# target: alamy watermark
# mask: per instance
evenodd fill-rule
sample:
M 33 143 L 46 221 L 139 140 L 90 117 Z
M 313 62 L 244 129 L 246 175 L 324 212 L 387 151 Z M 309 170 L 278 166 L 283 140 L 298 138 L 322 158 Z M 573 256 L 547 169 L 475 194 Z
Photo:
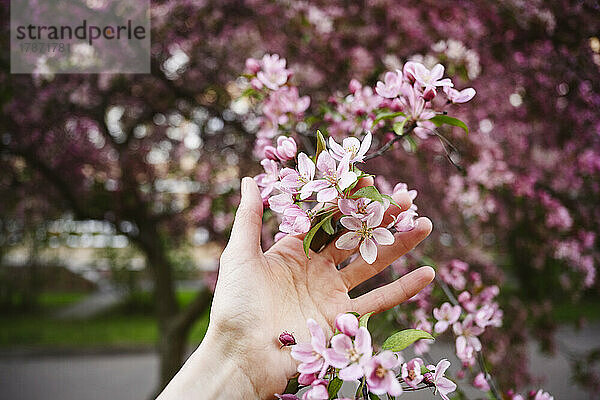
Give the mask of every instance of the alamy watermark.
M 44 73 L 48 74 L 63 73 L 150 73 L 150 31 L 149 0 L 11 0 L 11 19 L 10 23 L 11 45 L 11 73 Z

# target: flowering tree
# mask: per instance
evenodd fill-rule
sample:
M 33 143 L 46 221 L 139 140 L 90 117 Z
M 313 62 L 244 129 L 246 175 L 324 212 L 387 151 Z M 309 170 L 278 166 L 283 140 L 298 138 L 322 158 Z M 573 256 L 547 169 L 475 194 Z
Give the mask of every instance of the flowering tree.
M 251 153 L 256 133 L 255 154 L 266 157 L 273 146 L 284 158 L 289 156 L 292 142 L 272 140 L 281 133 L 292 136 L 310 157 L 317 153 L 315 131 L 320 128 L 344 148 L 344 139 L 356 137 L 364 142 L 364 132 L 372 130 L 371 152 L 386 153 L 370 161 L 368 172 L 377 175 L 378 193 L 393 194 L 395 181 L 401 180 L 419 189 L 420 212 L 428 215 L 437 223 L 432 239 L 413 254 L 412 262 L 431 257 L 438 266 L 440 279 L 430 298 L 420 295 L 404 313 L 395 316 L 404 324 L 431 324 L 434 307 L 440 316 L 449 313 L 444 300 L 467 311 L 467 304 L 489 305 L 494 290 L 479 299 L 477 295 L 510 277 L 520 295 L 505 301 L 504 310 L 514 316 L 500 329 L 488 329 L 480 336 L 489 338 L 488 360 L 508 366 L 494 375 L 521 388 L 530 377 L 521 372 L 524 354 L 522 326 L 531 312 L 540 322 L 559 298 L 578 298 L 586 287 L 597 289 L 594 264 L 598 258 L 598 242 L 595 237 L 600 217 L 596 208 L 600 162 L 598 107 L 600 100 L 597 76 L 600 57 L 598 6 L 594 1 L 536 2 L 495 1 L 491 2 L 460 1 L 444 7 L 430 0 L 407 5 L 388 0 L 338 5 L 323 1 L 276 3 L 258 1 L 152 2 L 152 74 L 147 76 L 99 75 L 65 76 L 40 73 L 33 76 L 8 75 L 8 53 L 1 56 L 2 160 L 24 179 L 2 182 L 1 193 L 42 199 L 28 204 L 50 219 L 57 214 L 36 206 L 51 203 L 58 209 L 71 210 L 77 218 L 107 219 L 119 227 L 123 221 L 134 222 L 137 229 L 126 233 L 147 254 L 155 282 L 161 331 L 162 377 L 163 385 L 180 365 L 187 328 L 202 307 L 182 318 L 176 305 L 168 252 L 177 242 L 189 240 L 192 229 L 201 224 L 217 242 L 227 237 L 240 172 L 252 170 Z M 469 108 L 447 104 L 447 110 L 468 124 L 472 133 L 435 127 L 417 101 L 388 98 L 400 82 L 397 72 L 410 57 L 430 69 L 440 62 L 459 88 L 474 87 L 478 94 Z M 255 79 L 274 94 L 257 115 L 248 112 L 248 100 L 234 100 L 241 92 L 235 80 L 247 57 L 275 52 L 284 55 L 297 85 L 281 84 L 281 57 L 268 60 L 271 66 Z M 288 212 L 283 230 L 305 229 L 307 222 L 297 209 Z M 447 98 L 458 103 L 472 94 L 445 89 Z M 389 274 L 403 273 L 409 259 L 395 262 Z M 401 114 L 375 122 L 381 109 Z M 434 105 L 444 90 L 420 76 L 435 92 Z M 3 1 L 0 13 L 8 21 L 8 1 Z M 165 321 L 186 321 L 177 330 Z M 316 234 L 312 246 L 328 238 Z M 550 339 L 546 324 L 539 337 Z M 410 213 L 403 215 L 408 226 L 412 220 Z M 459 296 L 467 289 L 472 299 Z M 511 356 L 503 355 L 511 342 Z

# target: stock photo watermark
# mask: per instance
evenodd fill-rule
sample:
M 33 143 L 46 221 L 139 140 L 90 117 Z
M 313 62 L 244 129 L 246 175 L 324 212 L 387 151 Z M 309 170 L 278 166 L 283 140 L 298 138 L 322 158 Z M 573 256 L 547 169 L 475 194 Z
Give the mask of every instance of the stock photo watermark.
M 11 73 L 42 74 L 78 73 L 150 73 L 150 29 L 149 0 L 11 0 L 11 19 L 10 24 L 11 46 Z

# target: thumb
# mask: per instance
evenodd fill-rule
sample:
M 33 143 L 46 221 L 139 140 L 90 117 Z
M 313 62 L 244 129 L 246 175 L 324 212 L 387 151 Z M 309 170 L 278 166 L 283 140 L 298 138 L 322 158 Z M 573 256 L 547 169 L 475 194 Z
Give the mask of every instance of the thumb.
M 260 244 L 262 223 L 263 207 L 263 202 L 258 188 L 254 179 L 248 177 L 244 177 L 241 183 L 241 201 L 236 213 L 229 242 L 227 246 L 227 250 L 241 256 L 256 256 L 262 252 Z

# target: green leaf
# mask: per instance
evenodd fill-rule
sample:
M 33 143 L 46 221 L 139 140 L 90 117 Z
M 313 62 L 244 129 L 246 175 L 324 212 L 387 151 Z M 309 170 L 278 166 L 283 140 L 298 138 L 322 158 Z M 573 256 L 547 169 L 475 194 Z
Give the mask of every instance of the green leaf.
M 399 116 L 403 116 L 406 117 L 406 114 L 402 112 L 386 112 L 378 114 L 371 127 L 375 127 L 376 124 L 382 120 L 387 119 L 391 119 Z
M 384 194 L 382 194 L 382 197 L 389 200 L 391 204 L 392 204 L 400 209 L 402 209 L 402 208 L 391 196 Z
M 288 381 L 286 388 L 283 393 L 286 394 L 293 394 L 297 393 L 299 388 L 298 377 L 294 377 Z
M 379 400 L 380 398 L 380 397 L 372 393 L 369 393 L 369 398 L 372 400 Z
M 406 117 L 404 120 L 394 123 L 393 126 L 394 133 L 399 136 L 403 136 L 404 134 L 404 127 L 407 121 Z
M 328 219 L 324 222 L 323 227 L 323 229 L 327 234 L 332 235 L 336 232 L 335 231 L 332 225 L 332 219 Z
M 404 138 L 406 139 L 410 146 L 413 153 L 416 152 L 418 147 L 416 142 L 414 138 L 411 136 L 405 136 Z
M 329 398 L 334 398 L 337 394 L 342 386 L 343 382 L 342 380 L 337 377 L 334 377 L 330 382 L 328 386 L 328 390 Z
M 316 150 L 315 159 L 317 159 L 320 153 L 327 148 L 325 139 L 320 130 L 317 130 L 317 139 Z
M 424 331 L 416 329 L 407 329 L 396 333 L 387 338 L 383 344 L 382 347 L 383 350 L 389 350 L 395 352 L 402 351 L 410 345 L 418 340 L 425 339 L 429 339 L 434 340 L 434 338 L 428 333 Z
M 370 317 L 373 313 L 374 312 L 369 312 L 360 317 L 359 322 L 359 326 L 362 327 L 368 328 L 367 324 Z
M 464 122 L 459 119 L 445 115 L 437 115 L 430 119 L 431 123 L 432 121 L 436 126 L 440 126 L 444 124 L 445 124 L 458 127 L 464 130 L 466 132 L 467 136 L 469 132 L 468 127 Z
M 369 186 L 358 189 L 351 197 L 352 198 L 368 198 L 376 201 L 383 202 L 383 198 L 381 194 L 377 189 L 375 186 Z
M 308 258 L 308 256 L 311 242 L 316 233 L 327 220 L 332 218 L 333 214 L 333 212 L 325 217 L 314 226 L 310 229 L 310 230 L 306 235 L 303 241 L 303 247 L 305 252 Z

